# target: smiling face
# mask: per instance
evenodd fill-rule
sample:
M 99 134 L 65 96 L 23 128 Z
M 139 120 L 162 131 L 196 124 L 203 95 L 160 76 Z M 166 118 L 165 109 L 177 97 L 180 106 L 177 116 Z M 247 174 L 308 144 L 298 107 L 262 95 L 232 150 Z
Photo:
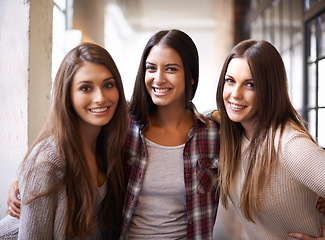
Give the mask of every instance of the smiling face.
M 235 122 L 240 122 L 244 128 L 246 133 L 248 131 L 253 131 L 257 113 L 256 106 L 256 93 L 254 85 L 254 81 L 252 77 L 251 72 L 246 60 L 242 58 L 233 58 L 229 63 L 226 73 L 225 78 L 225 82 L 223 92 L 223 98 L 226 111 L 230 119 Z
M 185 78 L 183 64 L 180 55 L 172 48 L 161 45 L 155 45 L 151 49 L 146 61 L 145 84 L 148 92 L 152 99 L 153 103 L 159 107 L 170 106 L 176 104 L 185 107 Z
M 113 117 L 117 107 L 119 99 L 119 93 L 115 83 L 115 80 L 112 74 L 105 66 L 88 62 L 84 62 L 82 66 L 77 71 L 73 78 L 70 92 L 71 104 L 78 116 L 80 121 L 79 122 L 82 127 L 93 128 L 95 127 L 99 129 L 108 123 Z

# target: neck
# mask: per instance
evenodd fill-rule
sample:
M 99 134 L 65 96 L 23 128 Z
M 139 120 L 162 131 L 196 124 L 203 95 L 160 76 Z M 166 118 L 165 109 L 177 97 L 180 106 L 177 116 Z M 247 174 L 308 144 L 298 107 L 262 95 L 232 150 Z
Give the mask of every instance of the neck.
M 85 125 L 81 123 L 79 125 L 79 131 L 83 148 L 91 151 L 91 152 L 95 153 L 97 139 L 102 127 Z
M 96 186 L 101 186 L 105 181 L 106 177 L 104 173 L 103 173 L 99 171 L 96 159 L 96 145 L 98 136 L 101 130 L 101 127 L 85 127 L 79 126 L 79 132 L 80 132 L 83 151 L 85 155 L 85 158 L 87 162 L 91 178 L 92 183 Z
M 242 125 L 244 129 L 244 133 L 246 138 L 250 141 L 252 141 L 256 130 L 254 126 L 255 125 L 251 125 L 247 126 Z
M 193 112 L 190 110 L 183 107 L 172 108 L 168 107 L 158 107 L 156 113 L 152 116 L 149 119 L 150 124 L 151 124 L 163 127 L 164 126 L 172 126 L 177 127 L 184 124 L 185 123 L 190 122 L 188 121 L 192 122 L 193 116 Z

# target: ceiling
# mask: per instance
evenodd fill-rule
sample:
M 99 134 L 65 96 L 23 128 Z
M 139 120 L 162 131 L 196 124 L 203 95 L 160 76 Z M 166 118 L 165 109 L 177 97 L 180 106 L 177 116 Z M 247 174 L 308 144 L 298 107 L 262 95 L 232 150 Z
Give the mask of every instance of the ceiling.
M 216 0 L 139 0 L 117 0 L 117 4 L 119 5 L 131 26 L 136 30 L 149 30 L 157 27 L 161 29 L 169 28 L 169 26 L 175 26 L 175 28 L 184 29 L 188 28 L 195 29 L 209 29 L 215 27 L 216 15 Z

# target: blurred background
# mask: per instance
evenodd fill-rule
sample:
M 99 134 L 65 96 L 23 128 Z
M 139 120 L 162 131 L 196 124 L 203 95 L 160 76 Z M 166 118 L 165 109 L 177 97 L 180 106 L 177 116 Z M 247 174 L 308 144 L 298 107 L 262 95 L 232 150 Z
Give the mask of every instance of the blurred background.
M 309 131 L 323 148 L 325 147 L 325 57 L 325 0 L 141 0 L 0 0 L 0 118 L 0 219 L 7 214 L 7 193 L 10 185 L 17 177 L 17 170 L 28 149 L 36 138 L 44 121 L 48 109 L 52 81 L 65 54 L 72 48 L 81 42 L 88 41 L 104 46 L 111 54 L 120 70 L 127 99 L 130 99 L 138 66 L 143 48 L 151 35 L 160 30 L 179 29 L 189 34 L 197 46 L 200 58 L 200 78 L 197 92 L 193 101 L 201 113 L 216 108 L 215 96 L 220 71 L 224 60 L 233 46 L 240 41 L 250 38 L 269 41 L 276 47 L 283 57 L 287 71 L 291 99 L 295 107 L 307 122 Z M 232 209 L 226 210 L 220 206 L 215 229 L 215 239 L 247 239 Z

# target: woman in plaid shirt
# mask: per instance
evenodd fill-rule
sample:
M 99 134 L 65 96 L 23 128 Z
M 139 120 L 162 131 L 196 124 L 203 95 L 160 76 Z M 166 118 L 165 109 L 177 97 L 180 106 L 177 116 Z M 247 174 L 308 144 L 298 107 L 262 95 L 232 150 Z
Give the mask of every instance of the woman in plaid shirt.
M 124 218 L 121 239 L 212 239 L 212 233 L 218 206 L 217 180 L 219 148 L 219 125 L 198 113 L 191 101 L 197 88 L 199 67 L 197 49 L 191 38 L 186 33 L 177 30 L 159 31 L 150 38 L 143 52 L 130 105 L 130 114 L 129 125 L 126 142 L 126 154 L 125 165 L 128 182 L 123 216 Z

